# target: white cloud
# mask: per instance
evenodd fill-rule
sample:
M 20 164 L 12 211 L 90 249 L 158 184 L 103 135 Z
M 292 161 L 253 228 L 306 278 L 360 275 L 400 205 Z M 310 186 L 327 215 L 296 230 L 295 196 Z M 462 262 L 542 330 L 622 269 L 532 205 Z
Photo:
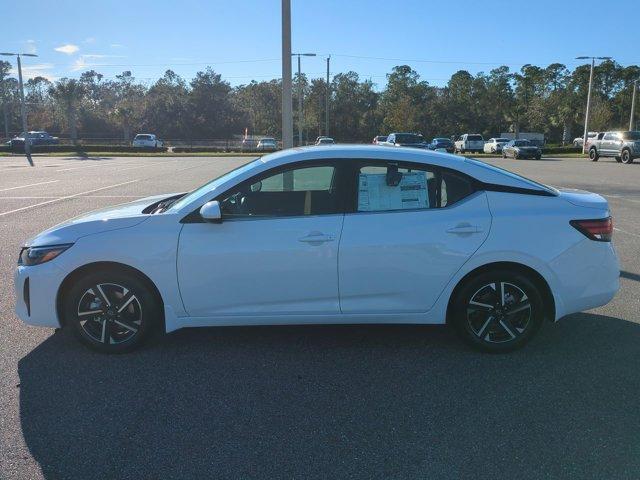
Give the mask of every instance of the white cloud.
M 93 37 L 87 37 L 84 41 L 84 43 L 89 44 L 93 44 L 95 42 L 95 38 Z
M 24 65 L 23 63 L 22 69 L 23 77 L 25 81 L 29 79 L 34 78 L 40 76 L 46 78 L 51 81 L 54 81 L 57 77 L 52 76 L 49 71 L 53 69 L 54 65 L 50 63 L 41 63 L 43 64 Z M 18 73 L 17 68 L 14 68 L 10 70 L 10 75 L 17 77 Z
M 124 48 L 124 45 L 115 43 L 113 44 L 111 44 L 110 47 L 115 48 Z
M 119 55 L 93 54 L 82 54 L 75 60 L 71 68 L 72 71 L 76 71 L 98 66 L 102 66 L 105 64 L 95 63 L 88 63 L 87 60 L 91 60 L 109 58 L 126 58 L 125 56 Z
M 26 42 L 24 42 L 24 47 L 25 53 L 34 54 L 36 54 L 37 51 L 36 44 L 35 40 L 26 40 Z
M 79 46 L 72 44 L 66 44 L 59 47 L 56 47 L 54 50 L 58 52 L 64 53 L 68 55 L 71 55 L 75 53 L 79 50 Z

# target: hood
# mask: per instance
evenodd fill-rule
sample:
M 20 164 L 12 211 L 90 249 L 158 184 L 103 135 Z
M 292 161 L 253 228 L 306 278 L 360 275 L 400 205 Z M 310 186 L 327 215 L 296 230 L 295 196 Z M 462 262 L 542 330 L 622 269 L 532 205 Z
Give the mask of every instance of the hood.
M 42 246 L 76 242 L 80 237 L 107 231 L 135 226 L 149 218 L 149 214 L 142 213 L 145 207 L 164 199 L 173 196 L 168 194 L 143 198 L 135 201 L 98 210 L 73 218 L 52 227 L 27 240 L 24 246 Z
M 605 210 L 609 209 L 608 203 L 606 199 L 599 195 L 594 193 L 582 190 L 562 188 L 558 189 L 561 197 L 570 203 L 577 206 Z

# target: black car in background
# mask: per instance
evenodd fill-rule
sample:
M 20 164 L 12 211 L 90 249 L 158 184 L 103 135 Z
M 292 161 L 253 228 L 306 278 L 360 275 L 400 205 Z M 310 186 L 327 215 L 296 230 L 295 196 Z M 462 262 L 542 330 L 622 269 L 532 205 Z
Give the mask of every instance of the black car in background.
M 394 132 L 389 134 L 384 142 L 379 142 L 379 145 L 402 147 L 425 148 L 427 147 L 427 143 L 421 134 L 411 133 L 398 133 Z
M 428 149 L 433 150 L 437 150 L 442 149 L 446 150 L 446 152 L 450 153 L 454 153 L 455 149 L 455 145 L 451 139 L 443 137 L 435 137 L 427 146 Z
M 520 159 L 531 158 L 540 159 L 542 155 L 542 152 L 540 148 L 533 144 L 529 140 L 523 139 L 515 139 L 517 140 L 512 140 L 505 144 L 502 149 L 502 157 L 506 158 L 509 156 L 515 159 Z
M 31 146 L 52 145 L 60 143 L 58 137 L 54 137 L 50 135 L 45 131 L 29 131 L 28 136 Z M 22 133 L 15 137 L 10 140 L 7 144 L 12 148 L 24 148 L 25 138 L 24 131 Z

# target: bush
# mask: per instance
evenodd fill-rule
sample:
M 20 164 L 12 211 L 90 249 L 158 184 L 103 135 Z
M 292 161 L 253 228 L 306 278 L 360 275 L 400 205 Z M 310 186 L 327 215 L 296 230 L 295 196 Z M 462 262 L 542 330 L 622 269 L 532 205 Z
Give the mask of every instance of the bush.
M 175 147 L 171 150 L 175 153 L 221 153 L 225 152 L 248 153 L 246 154 L 255 153 L 270 153 L 275 150 L 261 150 L 253 149 L 231 148 L 226 149 L 222 147 Z
M 555 146 L 543 147 L 543 154 L 553 154 L 574 153 L 582 153 L 582 147 L 575 147 L 571 145 L 569 146 Z

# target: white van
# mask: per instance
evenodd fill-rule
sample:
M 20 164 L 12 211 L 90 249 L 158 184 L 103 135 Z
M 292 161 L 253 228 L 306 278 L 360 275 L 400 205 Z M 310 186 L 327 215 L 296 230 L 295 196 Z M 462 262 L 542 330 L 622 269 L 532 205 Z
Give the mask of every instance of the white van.
M 479 153 L 483 152 L 484 146 L 484 140 L 481 134 L 462 134 L 455 143 L 455 153 L 475 152 Z

